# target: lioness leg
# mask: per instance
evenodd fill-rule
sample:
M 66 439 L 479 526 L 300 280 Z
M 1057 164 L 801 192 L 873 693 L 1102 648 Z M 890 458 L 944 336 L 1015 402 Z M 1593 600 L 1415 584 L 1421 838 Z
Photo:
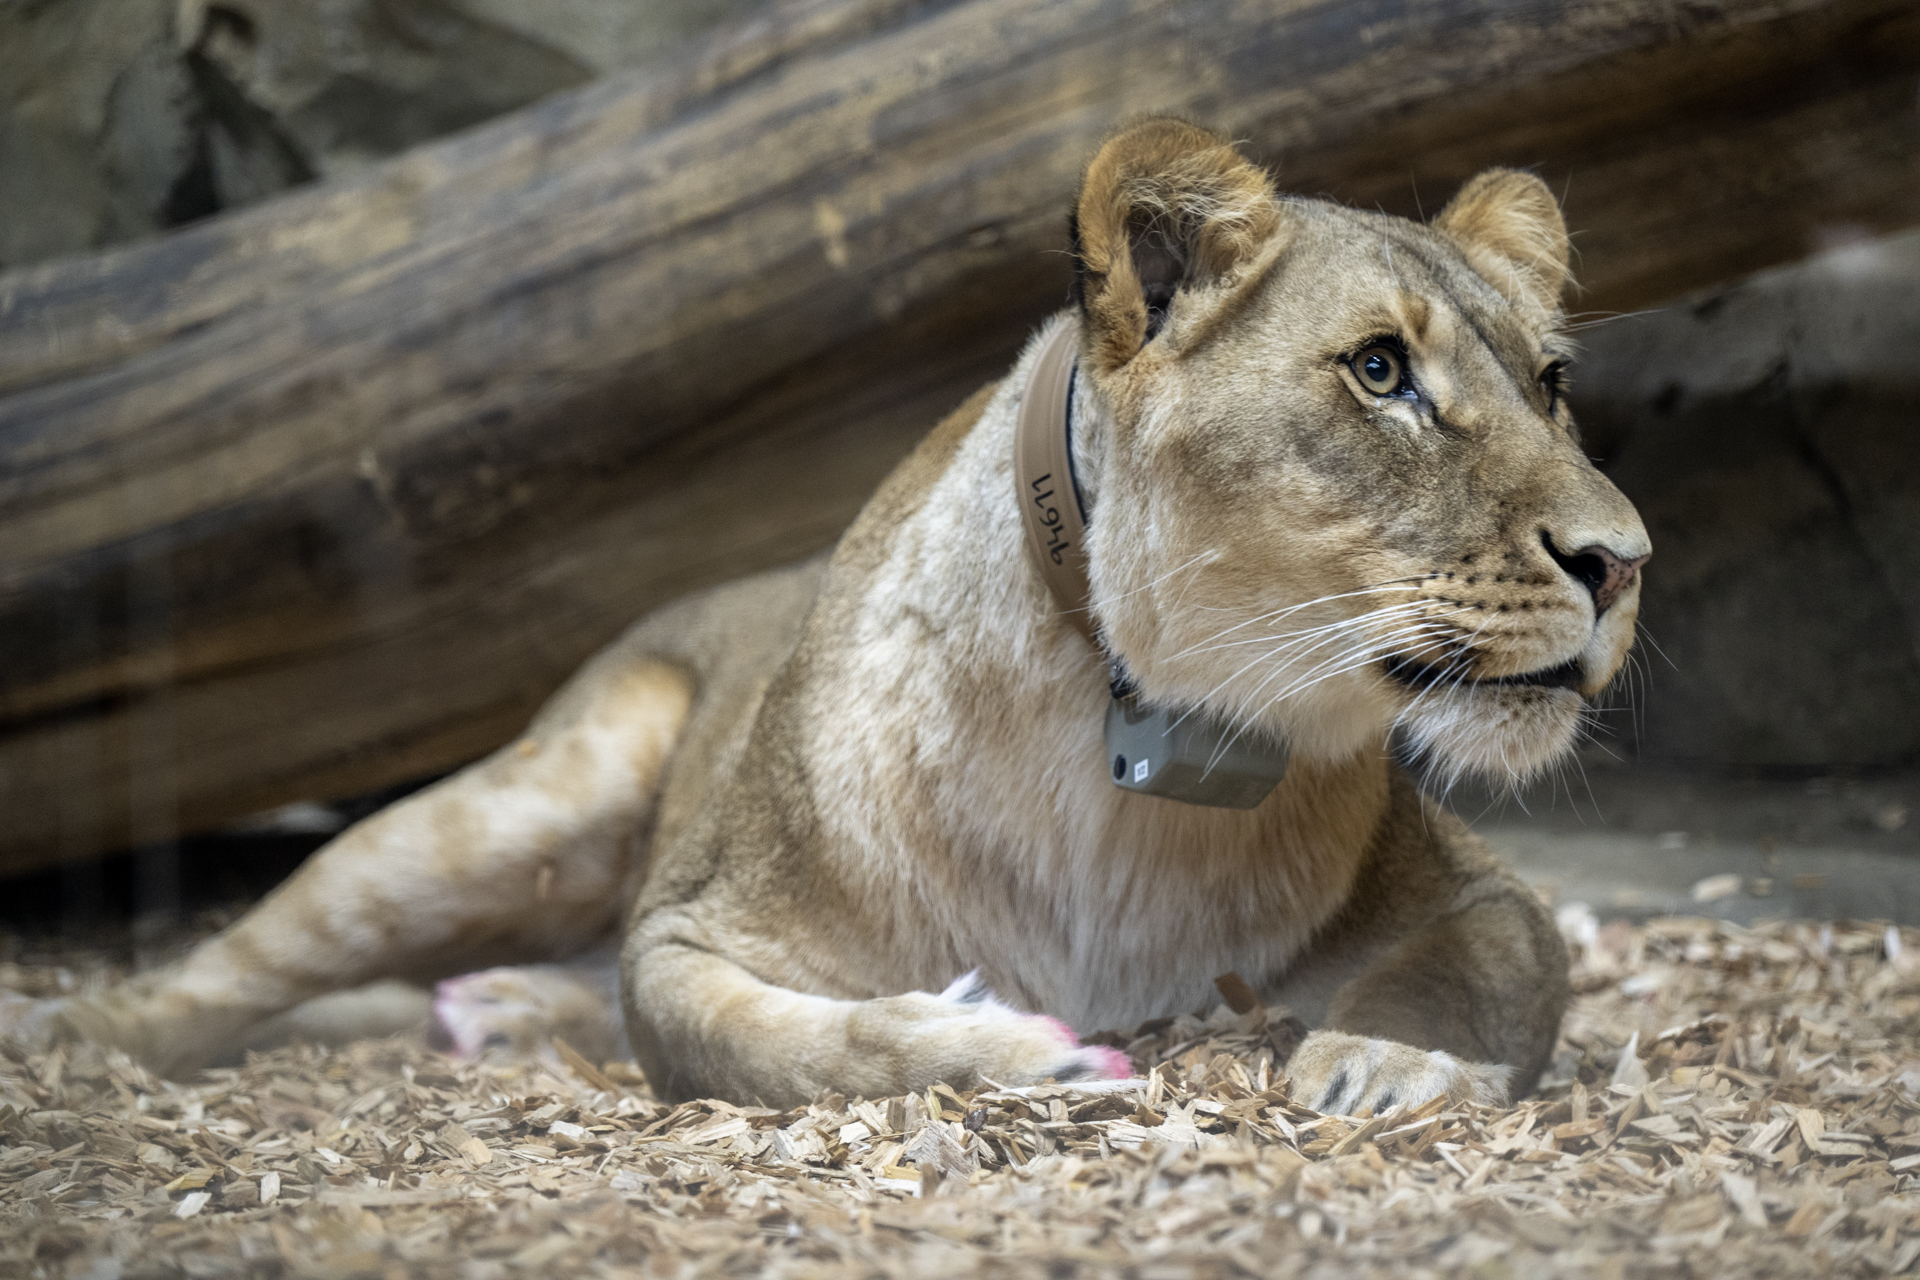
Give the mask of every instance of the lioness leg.
M 668 754 L 688 714 L 692 682 L 679 668 L 615 647 L 596 658 L 545 707 L 523 738 L 459 773 L 361 822 L 327 845 L 249 914 L 178 962 L 99 997 L 50 1002 L 10 1012 L 16 1037 L 73 1034 L 126 1049 L 163 1073 L 207 1062 L 228 1049 L 256 1022 L 318 994 L 393 976 L 423 982 L 492 965 L 560 958 L 592 947 L 609 933 L 629 901 L 640 866 L 636 846 Z
M 1287 1066 L 1297 1099 L 1322 1111 L 1350 1113 L 1367 1106 L 1379 1111 L 1398 1102 L 1419 1103 L 1441 1094 L 1497 1105 L 1532 1087 L 1550 1057 L 1568 996 L 1567 952 L 1548 911 L 1531 890 L 1497 863 L 1454 818 L 1433 811 L 1435 836 L 1424 854 L 1408 854 L 1371 874 L 1396 881 L 1397 894 L 1361 893 L 1309 965 L 1280 987 L 1278 999 L 1312 1014 L 1320 1029 L 1307 1036 Z M 1390 904 L 1419 900 L 1418 880 L 1427 879 L 1441 914 L 1409 920 Z
M 624 992 L 631 1043 L 655 1090 L 672 1100 L 711 1095 L 770 1106 L 799 1105 L 828 1090 L 870 1097 L 891 1096 L 945 1082 L 963 1089 L 985 1083 L 1026 1084 L 1045 1079 L 1106 1079 L 1129 1075 L 1129 1060 L 1116 1050 L 1080 1045 L 1072 1030 L 1056 1019 L 1012 1010 L 966 976 L 939 994 L 916 992 L 864 1000 L 846 1000 L 796 992 L 765 983 L 727 958 L 683 943 L 671 942 L 629 951 Z

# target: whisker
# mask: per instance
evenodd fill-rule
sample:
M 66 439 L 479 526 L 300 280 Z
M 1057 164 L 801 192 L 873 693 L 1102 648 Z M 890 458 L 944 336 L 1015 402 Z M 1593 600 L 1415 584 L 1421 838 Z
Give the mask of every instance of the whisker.
M 1204 705 L 1229 684 L 1247 672 L 1281 654 L 1300 648 L 1303 641 L 1297 639 L 1284 642 L 1255 657 L 1210 689 L 1193 708 L 1174 721 L 1176 725 L 1200 705 Z M 1315 629 L 1329 632 L 1304 649 L 1309 653 L 1316 649 L 1340 639 L 1343 631 L 1369 619 L 1372 615 L 1363 616 L 1332 628 Z
M 1250 726 L 1281 700 L 1294 696 L 1337 676 L 1371 666 L 1403 638 L 1426 639 L 1432 644 L 1444 643 L 1444 638 L 1428 637 L 1427 630 L 1433 621 L 1471 611 L 1467 609 L 1457 609 L 1421 621 L 1397 633 L 1374 637 L 1339 654 L 1324 660 L 1269 697 L 1255 712 L 1247 715 L 1245 708 L 1254 697 L 1286 669 L 1282 667 L 1273 672 L 1243 699 L 1241 713 L 1233 717 L 1241 722 L 1236 731 L 1219 746 L 1209 764 L 1209 770 Z
M 1207 766 L 1209 771 L 1247 729 L 1276 702 L 1348 671 L 1362 669 L 1377 661 L 1379 654 L 1371 652 L 1383 642 L 1392 643 L 1397 637 L 1377 637 L 1324 660 L 1272 696 L 1256 711 L 1248 711 L 1252 701 L 1272 681 L 1286 672 L 1285 666 L 1273 671 L 1242 699 L 1231 718 L 1239 722 L 1239 726 L 1233 734 L 1217 747 Z M 1331 670 L 1323 670 L 1331 664 L 1335 667 Z
M 1562 323 L 1557 330 L 1564 333 L 1577 332 L 1622 320 L 1659 314 L 1664 309 L 1657 308 L 1625 313 L 1576 313 L 1565 318 L 1573 323 Z
M 1348 657 L 1370 649 L 1378 651 L 1369 662 L 1392 651 L 1401 639 L 1424 639 L 1428 641 L 1413 652 L 1417 655 L 1445 642 L 1445 637 L 1428 637 L 1431 622 L 1468 611 L 1461 608 L 1445 613 L 1421 619 L 1410 626 L 1402 627 L 1399 631 L 1371 637 L 1338 655 L 1323 660 L 1321 664 L 1301 677 L 1303 680 L 1314 675 L 1321 667 L 1342 662 Z
M 1640 635 L 1644 637 L 1658 655 L 1677 673 L 1681 670 L 1666 653 L 1648 628 L 1643 623 L 1636 621 L 1636 628 Z
M 1197 646 L 1204 646 L 1221 637 L 1248 626 L 1290 615 L 1315 606 L 1365 595 L 1375 594 L 1392 589 L 1414 589 L 1408 585 L 1428 580 L 1431 574 L 1390 580 L 1346 592 L 1329 595 L 1289 606 L 1284 606 L 1225 628 L 1204 640 L 1195 642 Z
M 1261 641 L 1272 646 L 1220 681 L 1201 698 L 1198 703 L 1173 722 L 1176 726 L 1201 705 L 1205 705 L 1235 680 L 1255 668 L 1280 656 L 1304 649 L 1307 654 L 1343 638 L 1349 633 L 1404 614 L 1407 606 L 1403 604 L 1388 606 L 1339 623 L 1281 637 L 1264 637 Z M 1362 646 L 1377 646 L 1383 638 L 1377 635 L 1362 641 Z M 1244 642 L 1232 642 L 1219 648 L 1232 647 Z M 1336 655 L 1331 661 L 1339 661 L 1340 657 Z
M 1204 549 L 1179 566 L 1139 586 L 1111 597 L 1113 601 L 1123 600 L 1149 590 L 1170 578 L 1195 566 L 1200 562 L 1211 557 L 1214 553 Z
M 1386 606 L 1347 620 L 1310 629 L 1276 634 L 1271 633 L 1213 644 L 1205 641 L 1197 643 L 1205 647 L 1191 647 L 1171 656 L 1175 659 L 1228 649 L 1310 637 L 1319 633 L 1343 630 L 1404 614 L 1417 612 L 1428 607 L 1434 602 L 1425 599 Z

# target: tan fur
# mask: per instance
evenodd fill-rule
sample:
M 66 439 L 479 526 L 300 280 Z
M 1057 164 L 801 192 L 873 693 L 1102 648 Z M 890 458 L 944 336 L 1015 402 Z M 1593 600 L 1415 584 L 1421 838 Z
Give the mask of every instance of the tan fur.
M 1470 264 L 1517 306 L 1529 309 L 1536 321 L 1553 321 L 1559 311 L 1561 294 L 1568 276 L 1570 243 L 1551 191 L 1535 175 L 1495 168 L 1478 175 L 1463 188 L 1435 220 L 1435 226 L 1458 243 Z
M 614 928 L 621 883 L 640 885 L 623 938 L 621 985 L 631 1045 L 658 1090 L 787 1104 L 828 1088 L 873 1096 L 926 1086 L 1108 1074 L 1122 1065 L 1072 1036 L 1209 1005 L 1216 975 L 1235 971 L 1320 1026 L 1291 1064 L 1297 1097 L 1346 1110 L 1446 1093 L 1492 1099 L 1530 1085 L 1546 1060 L 1566 997 L 1564 953 L 1544 908 L 1392 759 L 1393 730 L 1426 768 L 1527 777 L 1560 757 L 1630 645 L 1646 536 L 1631 506 L 1583 458 L 1570 421 L 1537 376 L 1555 354 L 1566 235 L 1546 190 L 1524 174 L 1484 174 L 1431 226 L 1273 194 L 1267 178 L 1213 134 L 1181 121 L 1146 120 L 1115 136 L 1091 163 L 1075 207 L 1081 307 L 1048 323 L 1077 327 L 1081 358 L 1073 409 L 1076 469 L 1091 504 L 1092 609 L 1109 653 L 1096 653 L 1064 619 L 1026 556 L 1012 487 L 1013 422 L 1035 351 L 940 426 L 880 489 L 830 559 L 718 590 L 646 620 L 587 668 L 515 747 L 345 834 L 254 915 L 136 993 L 20 1015 L 127 1044 L 170 1068 L 204 1057 L 251 1020 L 330 983 L 555 957 Z M 1245 733 L 1286 739 L 1294 764 L 1272 796 L 1249 812 L 1198 808 L 1115 789 L 1100 742 L 1111 654 L 1152 701 L 1205 708 Z M 1378 340 L 1404 345 L 1418 395 L 1371 396 L 1350 363 Z M 1589 569 L 1605 560 L 1607 608 Z

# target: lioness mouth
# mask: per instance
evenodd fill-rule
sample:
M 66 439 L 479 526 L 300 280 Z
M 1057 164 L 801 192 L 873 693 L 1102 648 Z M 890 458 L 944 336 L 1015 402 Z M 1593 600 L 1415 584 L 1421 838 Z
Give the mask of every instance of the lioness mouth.
M 1535 671 L 1485 679 L 1459 678 L 1456 669 L 1445 666 L 1437 668 L 1424 665 L 1410 658 L 1397 656 L 1386 659 L 1385 666 L 1390 676 L 1408 687 L 1423 690 L 1441 683 L 1457 680 L 1460 685 L 1559 688 L 1577 688 L 1581 680 L 1581 670 L 1578 660 L 1572 660 Z

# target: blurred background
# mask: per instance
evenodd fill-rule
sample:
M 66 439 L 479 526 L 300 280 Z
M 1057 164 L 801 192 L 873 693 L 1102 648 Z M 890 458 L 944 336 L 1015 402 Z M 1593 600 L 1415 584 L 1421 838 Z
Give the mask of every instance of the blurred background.
M 1903 0 L 1215 3 L 846 0 L 11 0 L 0 4 L 0 872 L 0 958 L 107 936 L 134 961 L 193 913 L 257 896 L 348 821 L 504 742 L 573 666 L 643 611 L 686 590 L 827 546 L 880 477 L 949 406 L 1002 370 L 1034 323 L 1066 302 L 1064 211 L 1080 164 L 1115 121 L 1169 108 L 1229 130 L 1290 189 L 1420 217 L 1485 164 L 1535 168 L 1562 194 L 1577 250 L 1575 406 L 1593 454 L 1640 507 L 1654 537 L 1637 664 L 1574 765 L 1530 792 L 1450 798 L 1546 892 L 1611 915 L 1678 911 L 1920 920 L 1920 235 L 1920 13 Z

